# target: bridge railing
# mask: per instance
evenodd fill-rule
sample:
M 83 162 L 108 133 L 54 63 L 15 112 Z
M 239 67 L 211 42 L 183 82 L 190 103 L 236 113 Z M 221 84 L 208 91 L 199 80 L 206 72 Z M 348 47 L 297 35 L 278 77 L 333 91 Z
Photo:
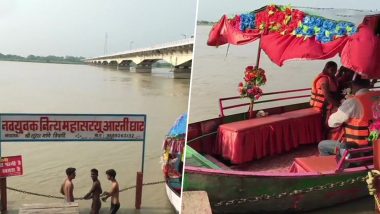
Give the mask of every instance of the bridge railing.
M 126 51 L 105 55 L 95 57 L 86 59 L 86 60 L 90 60 L 106 58 L 113 57 L 121 55 L 136 53 L 141 52 L 157 50 L 168 48 L 172 48 L 181 46 L 194 44 L 194 38 L 185 38 L 187 39 L 176 40 L 178 41 L 173 41 L 165 43 L 154 45 L 150 47 L 142 48 L 138 48 Z

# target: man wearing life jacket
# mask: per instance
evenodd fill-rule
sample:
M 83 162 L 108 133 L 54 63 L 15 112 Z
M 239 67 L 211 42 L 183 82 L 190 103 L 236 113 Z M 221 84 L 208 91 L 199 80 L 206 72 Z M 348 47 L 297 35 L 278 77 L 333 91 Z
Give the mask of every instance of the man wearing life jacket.
M 332 140 L 324 140 L 319 143 L 318 148 L 321 156 L 326 155 L 334 155 L 337 147 L 342 151 L 342 149 L 359 147 L 368 145 L 369 127 L 374 118 L 373 113 L 373 106 L 380 104 L 380 91 L 369 91 L 371 81 L 359 78 L 356 78 L 351 85 L 351 90 L 354 95 L 343 102 L 336 112 L 329 117 L 328 123 L 330 127 L 337 127 L 343 125 L 345 131 L 343 143 Z
M 334 97 L 334 93 L 336 93 L 338 88 L 336 79 L 335 74 L 337 71 L 337 65 L 334 61 L 330 61 L 326 63 L 326 64 L 322 72 L 316 78 L 313 83 L 310 104 L 313 108 L 320 111 L 324 114 L 326 114 L 327 110 L 331 110 L 334 106 L 337 107 L 339 106 L 339 102 Z

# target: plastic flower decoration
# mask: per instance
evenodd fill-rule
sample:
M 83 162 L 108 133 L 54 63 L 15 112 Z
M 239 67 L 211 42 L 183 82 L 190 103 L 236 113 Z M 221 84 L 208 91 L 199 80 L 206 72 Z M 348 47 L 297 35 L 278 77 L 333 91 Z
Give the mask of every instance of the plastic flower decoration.
M 264 70 L 260 68 L 254 69 L 254 67 L 252 66 L 247 66 L 245 70 L 244 81 L 239 83 L 238 90 L 241 97 L 243 98 L 248 97 L 251 101 L 252 102 L 259 99 L 262 95 L 263 93 L 260 87 L 260 86 L 265 85 L 266 81 L 267 81 L 266 77 L 265 72 Z
M 240 30 L 244 32 L 245 31 L 251 30 L 255 29 L 255 18 L 256 20 L 255 14 L 244 14 L 240 15 L 240 17 L 241 22 L 240 25 Z
M 297 37 L 301 37 L 308 38 L 315 36 L 316 40 L 322 43 L 327 43 L 344 36 L 348 36 L 352 35 L 357 32 L 357 29 L 353 23 L 344 21 L 336 21 L 317 16 L 306 15 L 303 20 L 299 26 L 294 33 Z
M 335 40 L 341 37 L 350 36 L 358 32 L 357 28 L 353 23 L 345 21 L 337 21 L 318 16 L 307 14 L 300 10 L 291 8 L 290 6 L 269 5 L 263 10 L 259 12 L 252 12 L 236 16 L 232 19 L 230 21 L 234 28 L 245 33 L 253 32 L 258 33 L 278 32 L 282 35 L 291 35 L 305 39 L 314 39 L 322 43 L 327 43 Z
M 368 140 L 373 143 L 374 142 L 379 139 L 380 129 L 380 102 L 377 102 L 372 106 L 373 116 L 375 120 L 369 127 L 370 133 Z

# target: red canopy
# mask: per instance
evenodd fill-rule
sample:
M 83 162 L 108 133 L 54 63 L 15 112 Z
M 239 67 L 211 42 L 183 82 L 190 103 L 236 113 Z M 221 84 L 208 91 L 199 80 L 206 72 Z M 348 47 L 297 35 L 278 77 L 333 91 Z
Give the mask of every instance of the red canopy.
M 207 44 L 210 46 L 218 46 L 226 44 L 242 45 L 245 44 L 252 42 L 259 38 L 260 38 L 261 33 L 259 32 L 247 32 L 247 33 L 240 31 L 234 27 L 234 23 L 230 21 L 226 15 L 224 15 L 216 25 L 214 25 L 209 35 L 209 38 Z
M 239 30 L 236 26 L 236 20 L 227 18 L 227 16 L 223 16 L 221 19 L 211 30 L 207 44 L 211 46 L 219 46 L 224 44 L 243 45 L 252 42 L 261 37 L 263 38 L 261 42 L 262 48 L 273 62 L 281 67 L 286 60 L 297 59 L 313 60 L 320 59 L 327 59 L 333 57 L 337 54 L 341 54 L 342 65 L 361 74 L 365 78 L 373 78 L 380 79 L 380 39 L 379 35 L 380 27 L 380 14 L 373 16 L 367 16 L 359 27 L 359 32 L 351 36 L 345 36 L 337 38 L 332 41 L 323 43 L 315 39 L 299 37 L 291 34 L 285 34 L 278 32 L 264 32 L 257 29 L 246 31 Z
M 342 65 L 361 74 L 364 78 L 373 79 L 380 79 L 380 18 L 380 14 L 369 16 L 365 17 L 363 21 L 359 27 L 359 32 L 356 34 L 350 37 L 347 43 L 344 47 L 341 53 L 341 57 Z

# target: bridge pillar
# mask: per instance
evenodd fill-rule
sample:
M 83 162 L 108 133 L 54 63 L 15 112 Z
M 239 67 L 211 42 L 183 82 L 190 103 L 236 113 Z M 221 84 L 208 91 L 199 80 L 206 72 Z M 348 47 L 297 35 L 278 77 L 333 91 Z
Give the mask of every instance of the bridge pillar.
M 151 73 L 152 71 L 152 65 L 150 64 L 139 64 L 137 65 L 136 66 L 136 70 L 135 68 L 136 73 Z
M 117 70 L 125 70 L 129 71 L 131 66 L 129 65 L 122 64 L 118 64 L 117 66 Z
M 173 74 L 173 78 L 176 79 L 190 79 L 191 75 L 191 67 L 187 66 L 175 66 L 172 70 Z
M 108 66 L 107 67 L 114 69 L 118 69 L 118 63 L 116 61 L 112 61 L 106 65 Z

